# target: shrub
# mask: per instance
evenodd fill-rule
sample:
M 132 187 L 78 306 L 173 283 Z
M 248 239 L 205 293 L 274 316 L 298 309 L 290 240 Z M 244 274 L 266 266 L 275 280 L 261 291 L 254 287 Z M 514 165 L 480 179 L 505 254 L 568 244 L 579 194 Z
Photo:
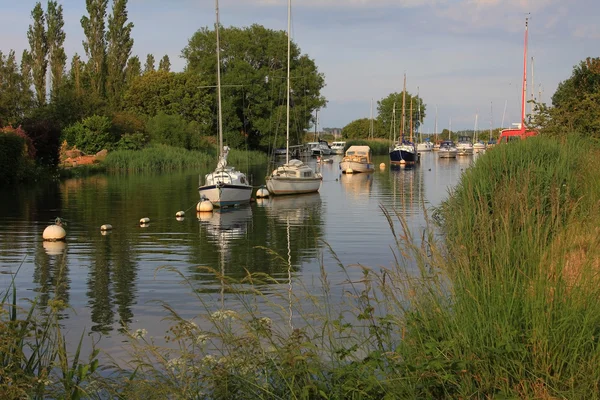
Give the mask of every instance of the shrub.
M 111 149 L 116 142 L 114 134 L 112 132 L 112 125 L 109 117 L 94 115 L 70 126 L 64 129 L 62 135 L 62 139 L 67 141 L 70 146 L 74 146 L 87 153 L 93 154 L 103 149 Z
M 161 112 L 148 121 L 147 128 L 149 134 L 152 142 L 156 144 L 162 144 L 175 147 L 182 147 L 190 150 L 190 138 L 187 129 L 188 124 L 181 116 L 175 115 L 168 115 Z
M 145 134 L 137 132 L 139 133 L 129 133 L 123 134 L 119 140 L 116 145 L 116 149 L 121 150 L 141 150 L 145 146 L 147 142 L 147 138 Z
M 0 184 L 12 183 L 21 179 L 27 162 L 26 151 L 26 140 L 22 137 L 18 135 L 12 130 L 0 130 Z

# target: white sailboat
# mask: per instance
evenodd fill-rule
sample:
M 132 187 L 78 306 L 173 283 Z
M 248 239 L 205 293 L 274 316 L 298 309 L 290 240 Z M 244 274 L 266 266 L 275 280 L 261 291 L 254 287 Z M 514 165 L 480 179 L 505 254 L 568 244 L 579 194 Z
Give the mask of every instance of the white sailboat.
M 474 133 L 473 150 L 474 153 L 479 153 L 485 151 L 486 147 L 486 143 L 478 139 L 478 111 L 477 111 L 475 119 Z
M 245 174 L 237 170 L 232 166 L 227 166 L 227 158 L 230 148 L 223 145 L 223 132 L 220 69 L 219 17 L 219 11 L 218 0 L 215 0 L 216 16 L 215 30 L 216 34 L 217 81 L 218 113 L 219 158 L 216 169 L 213 172 L 206 175 L 204 185 L 201 185 L 198 190 L 201 198 L 207 199 L 216 207 L 222 207 L 233 206 L 250 202 L 252 191 L 252 187 L 249 183 Z
M 291 37 L 291 0 L 288 0 L 288 25 L 287 70 L 287 93 L 286 116 L 286 163 L 276 168 L 266 180 L 266 185 L 269 192 L 274 195 L 286 195 L 317 192 L 321 186 L 322 180 L 322 175 L 316 172 L 302 161 L 297 159 L 289 159 L 289 138 L 290 116 L 290 59 Z

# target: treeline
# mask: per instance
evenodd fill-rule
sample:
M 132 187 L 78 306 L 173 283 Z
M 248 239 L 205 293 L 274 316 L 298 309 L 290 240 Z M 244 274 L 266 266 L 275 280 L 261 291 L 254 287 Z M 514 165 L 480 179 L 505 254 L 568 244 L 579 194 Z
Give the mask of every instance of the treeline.
M 0 127 L 18 127 L 31 139 L 36 151 L 36 162 L 52 166 L 58 165 L 60 145 L 66 140 L 68 148 L 76 147 L 87 154 L 102 149 L 139 149 L 153 142 L 192 149 L 200 149 L 215 141 L 209 138 L 217 135 L 216 98 L 216 41 L 214 27 L 198 29 L 181 53 L 187 64 L 182 72 L 171 72 L 171 62 L 166 55 L 159 60 L 157 69 L 154 55 L 148 54 L 143 66 L 139 57 L 133 54 L 132 22 L 128 19 L 127 0 L 114 0 L 109 13 L 107 0 L 86 0 L 87 15 L 82 16 L 81 24 L 84 34 L 83 47 L 86 55 L 73 54 L 67 69 L 63 8 L 57 1 L 48 1 L 45 9 L 38 1 L 31 13 L 32 22 L 27 31 L 29 49 L 24 50 L 19 61 L 14 50 L 0 53 Z M 238 148 L 267 149 L 275 139 L 280 147 L 285 140 L 285 80 L 287 52 L 286 32 L 270 30 L 256 24 L 247 28 L 221 28 L 224 135 L 229 146 Z M 313 109 L 325 107 L 326 102 L 319 92 L 324 86 L 324 78 L 313 61 L 292 43 L 292 126 L 297 135 L 292 135 L 292 141 L 311 125 Z

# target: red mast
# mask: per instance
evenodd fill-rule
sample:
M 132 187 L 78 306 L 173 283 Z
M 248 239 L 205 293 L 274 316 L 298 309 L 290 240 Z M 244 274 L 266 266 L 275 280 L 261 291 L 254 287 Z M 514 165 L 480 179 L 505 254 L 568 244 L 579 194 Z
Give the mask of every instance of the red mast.
M 527 60 L 528 38 L 528 18 L 526 17 L 525 23 L 524 46 L 523 76 L 522 89 L 522 93 L 521 116 L 521 131 L 524 135 L 525 131 L 525 110 L 527 87 Z
M 527 16 L 525 22 L 524 45 L 523 74 L 521 108 L 521 113 L 520 128 L 515 128 L 502 130 L 501 134 L 498 140 L 498 143 L 507 142 L 511 138 L 523 139 L 529 136 L 535 136 L 538 132 L 534 130 L 527 130 L 525 124 L 526 95 L 527 93 L 527 61 L 528 39 L 528 18 Z

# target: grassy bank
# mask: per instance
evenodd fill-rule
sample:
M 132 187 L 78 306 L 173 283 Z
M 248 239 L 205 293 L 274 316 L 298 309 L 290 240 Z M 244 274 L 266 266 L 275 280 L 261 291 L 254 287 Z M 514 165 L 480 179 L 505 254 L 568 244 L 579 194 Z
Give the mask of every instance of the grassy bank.
M 217 151 L 213 148 L 207 149 L 206 152 L 194 151 L 163 145 L 154 145 L 141 150 L 121 150 L 112 152 L 108 154 L 103 164 L 108 171 L 125 171 L 132 172 L 155 171 L 165 171 L 189 169 L 198 169 L 216 165 L 217 159 Z M 268 158 L 264 153 L 256 151 L 245 151 L 233 149 L 229 152 L 228 160 L 228 164 L 241 168 L 247 165 L 266 164 Z
M 193 290 L 189 281 L 189 292 L 197 296 L 198 316 L 192 320 L 184 319 L 166 303 L 166 347 L 141 329 L 128 333 L 129 365 L 104 365 L 111 374 L 87 373 L 86 363 L 74 370 L 86 370 L 82 380 L 75 375 L 45 379 L 52 382 L 25 392 L 35 397 L 42 393 L 70 393 L 66 388 L 73 383 L 90 397 L 140 399 L 187 398 L 212 399 L 368 399 L 425 398 L 444 399 L 467 398 L 600 398 L 600 302 L 600 262 L 600 156 L 599 149 L 574 136 L 562 142 L 542 137 L 496 147 L 484 155 L 466 172 L 449 198 L 434 214 L 439 224 L 420 232 L 409 232 L 400 212 L 384 210 L 398 247 L 393 249 L 396 262 L 392 268 L 337 265 L 347 277 L 347 282 L 330 282 L 324 265 L 320 274 L 322 293 L 312 293 L 295 281 L 293 291 L 287 291 L 287 283 L 262 275 L 249 275 L 239 283 L 218 275 L 225 292 L 237 296 L 236 309 L 229 309 Z M 263 283 L 279 283 L 279 295 L 262 295 Z M 288 258 L 264 248 L 265 256 L 273 257 L 286 266 Z M 2 314 L 0 326 L 11 326 L 11 312 Z M 21 367 L 21 375 L 38 379 L 36 374 Z M 4 299 L 3 307 L 12 310 L 8 297 Z M 0 384 L 9 379 L 0 370 Z M 253 297 L 261 297 L 259 312 Z M 438 239 L 439 228 L 444 232 L 443 242 Z M 19 319 L 26 321 L 26 309 Z

